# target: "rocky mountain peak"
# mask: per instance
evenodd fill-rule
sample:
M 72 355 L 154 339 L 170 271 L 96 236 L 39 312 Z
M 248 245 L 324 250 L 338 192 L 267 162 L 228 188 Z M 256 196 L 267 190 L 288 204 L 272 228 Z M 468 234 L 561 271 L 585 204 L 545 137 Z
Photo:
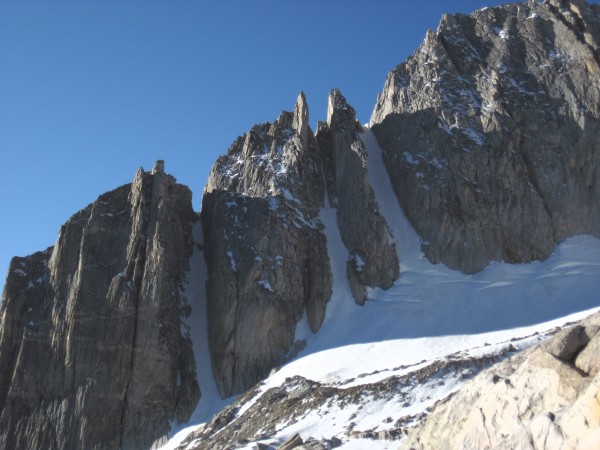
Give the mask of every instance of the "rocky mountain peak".
M 329 225 L 338 228 L 351 257 L 345 263 L 356 300 L 361 305 L 366 299 L 367 287 L 389 287 L 398 276 L 398 259 L 384 219 L 379 214 L 367 174 L 364 146 L 358 134 L 354 110 L 337 89 L 331 93 L 331 128 L 320 130 L 316 139 L 308 125 L 308 109 L 304 93 L 299 94 L 293 115 L 284 111 L 275 122 L 255 126 L 243 137 L 234 142 L 227 155 L 217 161 L 211 172 L 209 186 L 203 200 L 202 216 L 206 246 L 205 255 L 208 269 L 209 327 L 213 365 L 220 392 L 225 395 L 243 391 L 283 361 L 294 345 L 294 330 L 304 315 L 311 330 L 317 333 L 325 317 L 325 306 L 331 297 L 332 281 L 330 257 L 321 217 L 326 207 L 326 190 L 331 204 L 337 205 L 337 222 Z M 268 345 L 264 340 L 265 332 L 271 336 Z
M 327 125 L 331 128 L 336 128 L 340 126 L 346 128 L 350 127 L 350 129 L 355 128 L 356 120 L 356 114 L 354 108 L 349 105 L 339 89 L 334 89 L 329 93 L 327 116 Z
M 309 113 L 305 95 L 304 92 L 300 92 L 296 102 L 294 110 L 293 123 L 293 128 L 300 137 L 302 143 L 306 144 L 308 141 L 309 117 Z
M 445 15 L 435 33 L 430 31 L 421 47 L 405 62 L 390 72 L 371 119 L 372 128 L 377 137 L 398 198 L 410 221 L 423 239 L 423 250 L 429 259 L 468 272 L 479 271 L 492 260 L 520 262 L 546 258 L 558 242 L 575 234 L 600 234 L 598 184 L 593 181 L 599 176 L 597 135 L 600 125 L 600 90 L 597 80 L 599 72 L 598 55 L 592 44 L 600 37 L 600 11 L 584 2 L 531 2 L 483 9 L 468 15 Z
M 349 251 L 349 258 L 347 262 L 347 275 L 355 301 L 359 304 L 363 304 L 367 297 L 367 287 L 389 287 L 398 276 L 399 270 L 398 259 L 395 248 L 392 244 L 386 222 L 381 215 L 369 180 L 367 168 L 367 157 L 364 144 L 359 134 L 361 127 L 357 122 L 354 109 L 349 105 L 339 89 L 333 89 L 329 95 L 327 123 L 321 123 L 317 135 L 320 151 L 323 156 L 324 172 L 327 183 L 330 203 L 336 207 L 336 214 L 342 240 Z
M 331 294 L 331 276 L 325 238 L 319 216 L 326 195 L 317 142 L 308 124 L 308 109 L 305 97 L 301 92 L 296 103 L 294 113 L 283 112 L 275 122 L 256 125 L 244 136 L 235 141 L 226 155 L 215 163 L 203 201 L 202 214 L 206 246 L 205 256 L 208 269 L 208 317 L 213 366 L 219 390 L 223 396 L 241 392 L 263 377 L 275 366 L 282 363 L 294 344 L 295 325 L 305 316 L 311 329 L 316 332 L 323 322 L 326 304 Z M 269 335 L 269 343 L 265 342 L 264 335 Z
M 151 172 L 151 174 L 155 174 L 157 173 L 161 175 L 163 175 L 165 174 L 164 170 L 165 166 L 164 160 L 158 160 L 155 164 Z
M 214 381 L 222 398 L 242 393 L 295 356 L 326 321 L 328 304 L 334 298 L 336 311 L 352 311 L 339 302 L 353 301 L 360 305 L 394 285 L 404 269 L 410 281 L 413 261 L 427 264 L 417 246 L 429 260 L 472 274 L 493 261 L 524 262 L 546 258 L 564 238 L 580 234 L 600 235 L 600 8 L 580 0 L 547 0 L 485 8 L 468 15 L 445 15 L 436 31 L 430 31 L 415 53 L 389 73 L 367 128 L 357 123 L 355 110 L 337 88 L 329 93 L 326 122 L 320 122 L 316 135 L 310 127 L 307 100 L 301 91 L 292 111 L 283 111 L 274 121 L 253 125 L 214 164 L 204 193 L 200 218 L 191 210 L 191 192 L 166 173 L 162 159 L 149 172 L 139 169 L 132 183 L 106 193 L 71 218 L 61 229 L 55 246 L 25 258 L 14 258 L 0 305 L 0 448 L 96 448 L 147 449 L 168 432 L 171 421 L 187 421 L 201 396 L 190 332 L 187 280 L 204 280 L 206 301 L 207 341 Z M 598 372 L 598 323 L 575 331 L 563 342 L 545 350 L 591 376 Z M 289 388 L 309 386 L 323 406 L 332 392 L 306 380 L 289 379 Z M 299 399 L 283 386 L 255 408 L 286 398 L 294 408 Z M 189 261 L 194 247 L 206 264 L 191 271 Z M 226 409 L 206 430 L 224 425 L 233 417 Z M 346 392 L 352 403 L 361 396 L 358 384 Z M 220 439 L 246 426 L 237 421 Z M 191 236 L 194 226 L 203 236 L 202 245 Z M 433 268 L 414 285 L 431 280 Z
M 577 11 L 579 15 L 581 11 L 589 7 L 587 0 L 549 0 L 548 3 L 553 6 L 561 8 L 572 9 L 570 10 Z M 528 2 L 531 3 L 536 3 L 534 2 Z

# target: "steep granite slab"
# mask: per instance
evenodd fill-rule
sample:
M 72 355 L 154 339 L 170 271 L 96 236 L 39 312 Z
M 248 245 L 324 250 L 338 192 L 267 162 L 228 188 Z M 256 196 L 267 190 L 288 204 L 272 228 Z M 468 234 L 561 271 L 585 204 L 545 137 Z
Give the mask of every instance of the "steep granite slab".
M 581 1 L 531 2 L 482 9 L 470 15 L 445 15 L 436 32 L 428 32 L 424 43 L 407 61 L 390 72 L 371 119 L 372 128 L 384 153 L 384 159 L 398 198 L 410 221 L 423 239 L 423 250 L 429 259 L 466 272 L 478 271 L 491 261 L 522 262 L 546 258 L 558 242 L 577 234 L 600 235 L 600 93 L 599 75 L 600 7 Z
M 342 239 L 349 252 L 350 258 L 347 264 L 347 275 L 356 303 L 363 304 L 367 295 L 366 286 L 388 289 L 399 275 L 399 265 L 395 247 L 392 242 L 385 220 L 380 213 L 367 173 L 367 159 L 364 145 L 357 133 L 361 130 L 354 110 L 347 102 L 338 89 L 331 91 L 329 98 L 327 122 L 320 122 L 316 137 L 320 147 L 331 206 L 336 208 L 337 221 Z
M 163 164 L 159 161 L 151 174 L 139 169 L 133 183 L 100 196 L 97 201 L 75 215 L 62 227 L 55 247 L 28 257 L 13 259 L 0 307 L 0 448 L 78 449 L 101 448 L 146 449 L 168 432 L 170 420 L 187 421 L 200 396 L 190 338 L 180 332 L 180 316 L 186 313 L 187 304 L 180 291 L 192 248 L 192 226 L 196 219 L 191 206 L 191 192 L 163 172 Z
M 324 202 L 325 186 L 317 143 L 308 125 L 308 110 L 302 93 L 298 99 L 294 113 L 283 112 L 275 122 L 255 126 L 231 146 L 226 155 L 218 159 L 211 172 L 204 196 L 201 214 L 205 236 L 205 255 L 208 271 L 208 313 L 209 339 L 215 379 L 221 395 L 226 396 L 242 392 L 267 376 L 272 367 L 282 364 L 293 346 L 296 325 L 305 315 L 312 330 L 316 332 L 323 322 L 326 304 L 332 293 L 332 281 L 325 237 L 318 217 Z

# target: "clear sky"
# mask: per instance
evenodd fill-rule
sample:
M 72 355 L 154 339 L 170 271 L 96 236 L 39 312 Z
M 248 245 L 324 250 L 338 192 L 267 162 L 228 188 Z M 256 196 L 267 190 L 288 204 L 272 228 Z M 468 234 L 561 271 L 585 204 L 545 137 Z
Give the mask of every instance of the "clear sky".
M 213 161 L 253 124 L 274 120 L 283 109 L 291 110 L 301 89 L 306 93 L 313 126 L 326 115 L 328 90 L 338 86 L 357 111 L 359 120 L 366 123 L 388 72 L 416 49 L 428 28 L 435 28 L 443 12 L 468 12 L 505 1 L 462 0 L 458 2 L 381 0 L 371 1 L 313 1 L 250 0 L 209 2 L 186 0 L 106 0 L 100 1 L 22 0 L 0 2 L 0 165 L 0 290 L 12 255 L 26 255 L 54 244 L 60 225 L 102 193 L 131 181 L 138 167 L 150 170 L 157 159 L 166 160 L 166 170 L 194 191 L 194 209 L 199 209 L 203 187 Z

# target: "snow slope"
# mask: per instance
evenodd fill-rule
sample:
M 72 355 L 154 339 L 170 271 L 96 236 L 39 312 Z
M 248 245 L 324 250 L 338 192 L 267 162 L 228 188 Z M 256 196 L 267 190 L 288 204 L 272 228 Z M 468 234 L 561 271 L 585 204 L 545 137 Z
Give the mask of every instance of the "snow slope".
M 232 399 L 228 400 L 221 399 L 212 375 L 212 366 L 209 353 L 206 309 L 206 292 L 205 287 L 207 276 L 207 271 L 204 257 L 200 249 L 203 243 L 203 234 L 201 221 L 197 220 L 193 228 L 194 247 L 193 254 L 190 260 L 190 266 L 185 289 L 185 295 L 192 308 L 192 313 L 187 319 L 185 325 L 189 330 L 192 339 L 199 384 L 201 391 L 201 398 L 197 408 L 192 415 L 189 422 L 185 424 L 172 423 L 168 442 L 160 448 L 164 450 L 170 450 L 176 448 L 187 435 L 209 420 L 219 410 L 231 403 Z
M 298 374 L 317 381 L 335 382 L 354 377 L 362 373 L 437 358 L 462 350 L 483 346 L 487 343 L 503 341 L 553 327 L 562 322 L 587 315 L 600 305 L 600 240 L 585 236 L 572 238 L 562 243 L 547 261 L 516 265 L 494 262 L 480 273 L 469 275 L 430 263 L 420 251 L 420 240 L 408 222 L 396 200 L 381 159 L 381 152 L 371 132 L 367 129 L 362 136 L 368 151 L 369 175 L 382 213 L 390 226 L 393 236 L 398 240 L 401 274 L 393 287 L 386 291 L 375 289 L 370 291 L 369 301 L 362 307 L 354 305 L 345 276 L 346 254 L 335 221 L 335 212 L 325 208 L 321 217 L 326 229 L 330 256 L 333 262 L 334 291 L 323 326 L 316 335 L 305 336 L 308 345 L 294 360 L 269 380 L 269 384 L 277 383 L 287 376 Z
M 420 240 L 397 203 L 374 134 L 366 127 L 361 136 L 368 154 L 368 172 L 380 210 L 386 219 L 396 243 L 400 260 L 401 274 L 393 287 L 386 291 L 375 289 L 369 291 L 369 300 L 362 308 L 354 303 L 345 274 L 347 252 L 341 240 L 334 210 L 326 205 L 320 218 L 325 227 L 334 281 L 334 290 L 322 328 L 314 336 L 303 320 L 298 327 L 295 338 L 306 340 L 307 345 L 297 357 L 263 382 L 258 394 L 237 412 L 240 417 L 269 388 L 284 385 L 287 379 L 296 375 L 328 385 L 347 388 L 380 382 L 394 376 L 409 374 L 440 360 L 496 354 L 512 344 L 521 349 L 537 343 L 543 333 L 566 322 L 581 319 L 600 308 L 600 240 L 587 236 L 574 237 L 563 242 L 547 261 L 516 265 L 495 262 L 479 273 L 469 276 L 429 262 L 420 251 Z M 303 419 L 290 424 L 282 423 L 273 439 L 280 443 L 297 432 L 303 437 L 328 438 L 336 436 L 344 441 L 343 448 L 397 448 L 397 442 L 382 440 L 348 439 L 344 432 L 349 421 L 353 420 L 357 429 L 381 431 L 392 426 L 385 425 L 387 419 L 419 414 L 435 402 L 459 388 L 462 382 L 458 371 L 441 380 L 435 378 L 412 387 L 404 393 L 403 401 L 366 400 L 360 409 L 331 409 L 308 413 Z M 190 424 L 208 420 L 210 411 L 228 402 L 219 401 L 210 373 L 210 362 L 207 358 L 205 319 L 191 317 L 189 322 L 202 323 L 195 341 L 200 347 L 198 361 L 203 396 L 199 409 Z M 195 291 L 203 299 L 205 294 Z

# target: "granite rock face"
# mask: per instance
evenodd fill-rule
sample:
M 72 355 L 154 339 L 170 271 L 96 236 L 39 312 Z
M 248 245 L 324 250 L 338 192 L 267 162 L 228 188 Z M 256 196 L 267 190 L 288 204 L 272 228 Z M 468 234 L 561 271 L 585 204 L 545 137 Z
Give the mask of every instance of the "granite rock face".
M 412 57 L 390 72 L 371 119 L 371 125 L 384 152 L 384 159 L 398 198 L 409 219 L 423 240 L 423 251 L 429 259 L 466 272 L 478 271 L 491 261 L 522 262 L 546 258 L 558 243 L 569 236 L 580 234 L 600 235 L 600 88 L 599 79 L 600 7 L 582 1 L 534 1 L 484 9 L 469 15 L 445 15 L 436 32 L 428 32 L 425 41 Z
M 85 449 L 100 448 L 146 449 L 167 433 L 172 420 L 187 421 L 200 396 L 190 337 L 180 332 L 180 321 L 187 309 L 187 303 L 180 292 L 192 251 L 192 227 L 196 217 L 191 206 L 191 192 L 163 172 L 163 165 L 160 161 L 150 174 L 140 169 L 132 183 L 100 196 L 98 200 L 73 216 L 61 229 L 56 246 L 25 258 L 13 258 L 0 307 L 0 448 Z
M 325 236 L 319 215 L 324 203 L 326 189 L 317 142 L 308 124 L 308 111 L 305 98 L 300 94 L 294 113 L 283 112 L 275 122 L 257 125 L 233 143 L 226 155 L 217 160 L 211 172 L 203 199 L 202 219 L 205 236 L 205 255 L 208 271 L 208 309 L 209 339 L 214 376 L 221 395 L 226 396 L 243 391 L 267 375 L 272 368 L 283 363 L 294 342 L 296 325 L 305 315 L 312 330 L 316 332 L 324 321 L 325 307 L 332 293 L 332 280 Z
M 366 286 L 388 289 L 399 275 L 399 265 L 395 247 L 392 242 L 385 220 L 378 211 L 378 206 L 367 173 L 367 158 L 364 145 L 359 136 L 361 126 L 356 120 L 355 112 L 338 89 L 331 91 L 329 98 L 327 122 L 319 124 L 317 136 L 323 161 L 330 202 L 337 212 L 337 220 L 342 240 L 348 250 L 347 276 L 356 302 L 362 305 L 366 298 Z
M 28 257 L 13 259 L 0 306 L 0 448 L 88 449 L 93 448 L 148 449 L 166 435 L 171 420 L 187 421 L 200 397 L 191 337 L 182 320 L 191 310 L 182 292 L 193 247 L 192 229 L 196 220 L 202 221 L 207 278 L 208 339 L 215 382 L 223 398 L 243 392 L 287 360 L 298 347 L 296 328 L 303 320 L 314 333 L 323 325 L 333 289 L 332 261 L 347 249 L 346 280 L 357 304 L 365 303 L 369 287 L 388 289 L 400 274 L 400 260 L 368 179 L 368 160 L 354 110 L 337 89 L 330 93 L 327 118 L 313 135 L 304 94 L 299 96 L 293 112 L 283 112 L 275 122 L 257 125 L 237 140 L 214 165 L 203 197 L 200 220 L 192 210 L 190 191 L 165 173 L 162 161 L 149 174 L 140 169 L 133 183 L 109 192 L 78 213 L 62 227 L 56 246 Z M 469 15 L 447 15 L 411 58 L 390 73 L 369 123 L 376 136 L 398 201 L 423 241 L 422 248 L 429 260 L 474 273 L 493 261 L 522 262 L 546 258 L 565 237 L 600 233 L 600 7 L 578 0 L 548 0 L 486 8 Z M 553 343 L 499 366 L 490 386 L 483 377 L 475 389 L 466 389 L 436 411 L 412 441 L 416 448 L 440 430 L 476 448 L 486 448 L 481 437 L 491 430 L 487 417 L 495 414 L 511 427 L 509 413 L 520 412 L 519 436 L 580 445 L 589 434 L 580 417 L 597 424 L 599 340 L 597 320 L 561 334 Z M 559 393 L 540 400 L 534 377 L 541 371 L 547 374 L 545 390 Z M 339 234 L 344 247 L 331 254 L 328 239 Z M 337 224 L 320 219 L 335 208 Z M 490 394 L 490 406 L 476 402 Z M 458 408 L 469 411 L 465 424 Z M 518 393 L 502 403 L 511 388 Z
M 293 346 L 296 326 L 305 315 L 311 330 L 315 332 L 321 327 L 332 291 L 332 275 L 325 231 L 320 215 L 324 207 L 337 209 L 337 227 L 348 252 L 347 270 L 348 280 L 357 303 L 365 303 L 367 286 L 389 288 L 398 276 L 399 269 L 398 258 L 384 219 L 380 214 L 367 176 L 366 157 L 354 111 L 337 89 L 330 94 L 328 120 L 321 124 L 316 139 L 308 123 L 308 110 L 304 94 L 300 94 L 293 113 L 284 111 L 275 122 L 255 126 L 231 146 L 226 155 L 217 160 L 211 172 L 203 199 L 202 216 L 208 277 L 208 310 L 209 338 L 214 375 L 221 395 L 226 396 L 244 391 L 266 376 L 271 369 L 283 363 Z
M 498 448 L 531 449 L 595 449 L 600 439 L 600 316 L 596 314 L 579 325 L 561 331 L 548 342 L 500 363 L 487 370 L 463 386 L 453 397 L 438 404 L 424 423 L 413 430 L 401 447 L 407 449 L 448 449 L 455 448 L 480 450 Z

